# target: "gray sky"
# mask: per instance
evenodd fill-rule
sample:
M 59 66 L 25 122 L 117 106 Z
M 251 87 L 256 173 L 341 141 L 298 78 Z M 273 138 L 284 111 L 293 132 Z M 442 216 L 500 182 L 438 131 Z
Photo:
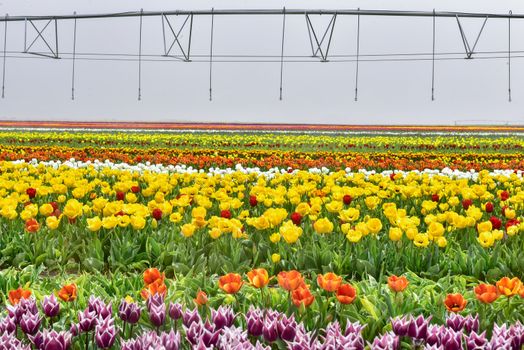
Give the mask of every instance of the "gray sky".
M 213 67 L 213 102 L 208 101 L 209 63 L 142 62 L 142 101 L 137 101 L 138 62 L 76 61 L 76 100 L 71 100 L 71 60 L 6 59 L 6 98 L 0 101 L 0 119 L 38 120 L 159 121 L 262 122 L 362 124 L 450 124 L 467 121 L 524 123 L 524 58 L 512 59 L 512 82 L 513 102 L 508 102 L 508 86 L 507 59 L 436 61 L 435 101 L 431 101 L 431 61 L 413 62 L 360 62 L 359 101 L 354 102 L 355 62 L 309 63 L 288 63 L 284 65 L 284 100 L 278 100 L 280 63 L 216 63 Z M 287 1 L 263 0 L 181 0 L 177 1 L 93 0 L 0 0 L 0 14 L 33 15 L 134 11 L 144 7 L 144 11 L 187 9 L 272 8 L 351 9 L 355 8 L 376 9 L 460 11 L 478 12 L 524 13 L 524 2 L 517 0 L 368 0 L 364 1 L 314 0 Z M 279 55 L 282 17 L 215 17 L 214 54 L 260 54 Z M 431 19 L 361 17 L 361 54 L 404 52 L 431 52 Z M 77 52 L 124 52 L 135 54 L 138 49 L 138 18 L 127 19 L 78 21 Z M 330 54 L 354 54 L 356 43 L 356 18 L 338 16 Z M 285 54 L 300 55 L 311 53 L 304 17 L 287 18 Z M 477 47 L 478 51 L 507 50 L 507 20 L 488 20 Z M 464 50 L 455 19 L 438 19 L 437 24 L 437 52 L 460 52 Z M 143 54 L 161 54 L 163 50 L 160 18 L 143 18 Z M 196 17 L 191 53 L 209 54 L 209 17 Z M 23 22 L 8 26 L 8 51 L 22 51 L 24 43 Z M 59 51 L 72 52 L 72 21 L 59 23 Z M 524 50 L 524 20 L 513 20 L 512 25 L 512 50 Z M 482 20 L 463 20 L 468 40 L 473 41 L 482 24 Z M 319 31 L 326 25 L 330 17 L 313 18 Z M 28 31 L 28 42 L 35 37 L 36 31 Z M 43 49 L 42 42 L 36 42 L 35 50 Z M 54 32 L 48 28 L 45 33 L 49 39 Z M 4 39 L 2 23 L 0 42 Z

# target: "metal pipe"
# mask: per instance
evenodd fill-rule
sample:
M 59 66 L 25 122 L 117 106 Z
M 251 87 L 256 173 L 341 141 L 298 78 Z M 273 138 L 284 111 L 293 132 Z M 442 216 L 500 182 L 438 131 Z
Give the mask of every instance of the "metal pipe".
M 407 11 L 385 10 L 368 10 L 348 9 L 329 9 L 325 10 L 305 9 L 285 9 L 286 15 L 318 15 L 322 14 L 327 15 L 347 15 L 376 16 L 421 17 L 438 17 L 453 18 L 457 17 L 466 18 L 484 18 L 488 17 L 494 19 L 524 19 L 524 14 L 511 14 L 462 12 L 445 11 L 432 13 L 434 11 Z M 224 9 L 222 10 L 186 10 L 164 11 L 146 11 L 142 12 L 138 11 L 115 13 L 85 14 L 76 16 L 77 19 L 118 18 L 147 16 L 176 15 L 263 15 L 284 15 L 284 9 Z M 11 16 L 7 18 L 0 18 L 0 22 L 7 21 L 44 20 L 60 20 L 75 19 L 75 15 L 44 15 L 40 16 Z

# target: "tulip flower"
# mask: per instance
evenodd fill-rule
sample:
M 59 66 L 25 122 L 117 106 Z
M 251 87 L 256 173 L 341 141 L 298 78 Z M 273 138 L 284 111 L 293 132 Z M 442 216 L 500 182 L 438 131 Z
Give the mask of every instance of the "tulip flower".
M 352 285 L 348 284 L 341 284 L 338 288 L 336 294 L 336 296 L 338 300 L 341 304 L 350 304 L 354 301 L 357 296 L 357 292 L 355 288 Z
M 109 317 L 105 319 L 99 320 L 95 330 L 95 340 L 98 347 L 102 349 L 106 349 L 112 347 L 115 341 L 117 333 L 116 329 L 114 325 L 114 322 L 112 318 Z
M 448 311 L 454 312 L 458 312 L 463 311 L 467 304 L 467 301 L 463 296 L 462 294 L 458 293 L 454 294 L 448 294 L 445 299 L 444 304 Z
M 133 300 L 122 299 L 118 310 L 118 314 L 121 320 L 127 323 L 135 324 L 139 321 L 141 314 L 141 309 L 138 304 L 132 301 Z
M 175 321 L 181 318 L 182 318 L 182 305 L 178 303 L 172 303 L 172 301 L 169 305 L 169 316 Z
M 156 268 L 149 268 L 144 271 L 143 276 L 144 283 L 145 285 L 149 285 L 157 281 L 158 280 L 164 281 L 165 275 L 164 273 L 160 273 L 160 271 Z
M 207 294 L 204 291 L 200 290 L 197 293 L 196 297 L 193 299 L 195 303 L 199 306 L 203 306 L 203 305 L 207 304 L 208 300 Z
M 399 276 L 393 275 L 388 278 L 388 279 L 387 283 L 391 290 L 397 293 L 405 290 L 409 284 L 409 282 L 405 276 L 397 277 Z
M 166 315 L 166 307 L 164 303 L 163 303 L 159 305 L 154 304 L 150 304 L 149 311 L 149 317 L 152 324 L 157 328 L 164 324 Z
M 519 294 L 521 288 L 523 284 L 522 283 L 519 278 L 515 277 L 511 279 L 508 277 L 503 277 L 503 278 L 498 281 L 497 281 L 496 285 L 500 294 L 509 297 Z
M 53 293 L 49 296 L 45 296 L 41 304 L 45 315 L 48 317 L 54 317 L 58 315 L 60 310 L 60 305 L 57 300 Z
M 235 294 L 239 291 L 243 284 L 243 283 L 242 279 L 240 275 L 235 273 L 229 273 L 225 275 L 220 277 L 218 283 L 219 281 L 219 288 L 221 289 L 228 294 Z
M 291 292 L 291 296 L 293 304 L 299 308 L 302 304 L 306 307 L 310 306 L 313 302 L 315 298 L 311 293 L 309 289 L 305 287 L 302 286 L 296 289 L 295 289 Z
M 40 227 L 40 226 L 37 220 L 33 218 L 28 220 L 25 223 L 25 230 L 30 233 L 34 233 L 38 231 Z
M 79 312 L 78 315 L 78 323 L 79 327 L 82 332 L 88 332 L 94 329 L 96 325 L 97 322 L 96 315 L 95 311 L 91 311 L 87 307 L 83 312 Z
M 44 329 L 42 333 L 37 333 L 33 341 L 38 348 L 44 350 L 66 350 L 70 348 L 72 336 L 70 332 L 63 331 L 59 332 L 53 330 L 51 331 Z
M 331 272 L 329 272 L 323 275 L 321 274 L 317 275 L 317 283 L 319 287 L 329 292 L 333 292 L 337 291 L 342 282 L 342 277 L 335 274 Z
M 22 317 L 20 321 L 20 326 L 23 332 L 26 334 L 34 335 L 38 330 L 40 326 L 42 318 L 37 314 L 25 313 Z
M 474 288 L 475 295 L 477 299 L 483 303 L 488 304 L 489 304 L 495 301 L 498 297 L 498 290 L 497 286 L 486 284 L 480 284 Z
M 30 298 L 31 294 L 32 294 L 30 290 L 19 287 L 18 289 L 9 291 L 8 296 L 8 298 L 11 304 L 15 305 L 19 303 L 21 299 L 26 299 Z
M 291 271 L 283 271 L 279 273 L 277 277 L 279 285 L 284 289 L 290 291 L 292 291 L 305 284 L 304 283 L 302 276 L 299 271 L 293 270 L 289 270 Z
M 261 288 L 267 285 L 269 281 L 269 275 L 266 269 L 262 268 L 257 268 L 259 269 L 254 269 L 248 272 L 247 275 L 251 285 L 256 288 Z
M 65 285 L 59 290 L 58 294 L 59 298 L 66 302 L 70 302 L 75 300 L 77 297 L 77 288 L 76 284 L 72 283 L 74 284 Z
M 219 308 L 215 310 L 216 309 L 211 309 L 211 319 L 214 325 L 215 325 L 215 329 L 221 329 L 232 326 L 236 316 L 231 308 L 226 306 L 219 306 Z

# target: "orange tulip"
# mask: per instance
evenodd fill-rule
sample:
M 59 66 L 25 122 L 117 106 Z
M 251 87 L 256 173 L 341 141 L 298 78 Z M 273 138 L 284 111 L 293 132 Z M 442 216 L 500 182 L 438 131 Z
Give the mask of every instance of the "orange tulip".
M 269 275 L 266 269 L 262 268 L 257 268 L 259 269 L 254 269 L 246 274 L 250 282 L 250 284 L 256 288 L 261 288 L 267 285 L 269 281 Z
M 447 309 L 448 310 L 456 313 L 461 311 L 465 308 L 467 304 L 467 300 L 464 298 L 462 294 L 458 293 L 454 294 L 448 294 L 445 299 L 444 303 Z
M 146 288 L 142 289 L 141 294 L 142 298 L 146 300 L 151 296 L 153 295 L 160 294 L 164 296 L 166 295 L 167 291 L 167 287 L 163 281 L 163 279 L 157 279 L 152 283 L 146 286 Z
M 279 285 L 284 289 L 290 291 L 292 291 L 296 289 L 300 286 L 304 285 L 304 282 L 302 276 L 299 271 L 294 270 L 290 270 L 292 271 L 283 271 L 279 273 L 277 277 Z
M 298 307 L 302 304 L 306 307 L 310 306 L 313 302 L 315 298 L 311 293 L 309 289 L 303 286 L 300 286 L 300 287 L 293 290 L 291 294 L 292 301 L 294 305 Z
M 511 279 L 508 277 L 503 277 L 503 278 L 499 280 L 496 284 L 497 287 L 500 294 L 509 297 L 518 294 L 522 286 L 522 283 L 519 278 L 515 277 Z
M 199 290 L 194 301 L 198 306 L 202 306 L 206 304 L 207 304 L 208 300 L 207 294 L 204 291 L 200 290 Z
M 8 296 L 9 294 L 9 300 L 12 305 L 15 305 L 19 303 L 21 299 L 28 299 L 31 295 L 32 294 L 30 290 L 19 287 L 18 289 L 9 291 Z
M 320 273 L 317 277 L 317 284 L 323 289 L 329 292 L 333 292 L 337 291 L 337 290 L 341 284 L 343 278 L 339 276 L 332 272 L 329 272 L 323 275 L 321 274 Z
M 38 231 L 40 227 L 38 221 L 33 218 L 28 220 L 25 223 L 25 229 L 27 232 L 34 233 Z
M 487 284 L 479 284 L 478 286 L 474 288 L 475 295 L 478 300 L 484 303 L 489 304 L 495 301 L 498 297 L 498 289 L 496 286 Z
M 343 304 L 350 304 L 355 300 L 357 296 L 357 292 L 355 288 L 352 285 L 348 284 L 341 284 L 337 290 L 337 292 L 336 296 L 340 303 Z
M 72 283 L 73 284 L 65 285 L 59 290 L 58 295 L 61 300 L 68 302 L 74 301 L 77 297 L 77 288 L 76 284 Z
M 158 280 L 164 281 L 165 275 L 164 273 L 160 273 L 160 271 L 156 268 L 149 268 L 144 271 L 143 276 L 144 284 L 149 285 L 153 283 Z
M 388 278 L 388 285 L 392 291 L 397 292 L 401 292 L 405 290 L 409 284 L 409 282 L 405 276 L 397 277 L 399 276 L 393 275 Z
M 524 298 L 524 284 L 520 289 L 519 293 L 520 297 Z
M 229 294 L 233 294 L 237 293 L 240 289 L 242 287 L 243 283 L 242 279 L 240 275 L 235 273 L 229 273 L 219 278 L 219 288 L 223 290 L 225 292 Z

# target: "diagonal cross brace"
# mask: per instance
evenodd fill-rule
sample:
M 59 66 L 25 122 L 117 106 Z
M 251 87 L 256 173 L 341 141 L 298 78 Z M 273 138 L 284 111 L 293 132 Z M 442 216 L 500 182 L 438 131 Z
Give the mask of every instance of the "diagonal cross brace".
M 459 18 L 456 14 L 456 18 L 458 26 L 464 46 L 466 54 L 466 59 L 472 59 L 473 57 L 474 51 L 476 47 L 480 37 L 483 31 L 489 16 L 486 16 L 483 23 L 481 28 L 472 47 L 470 45 Z
M 46 39 L 43 34 L 47 27 L 52 23 L 53 19 L 49 19 L 49 21 L 44 25 L 42 29 L 40 29 L 35 25 L 33 21 L 29 19 L 28 21 L 31 25 L 36 31 L 37 35 L 28 47 L 26 42 L 24 42 L 24 53 L 26 53 L 48 57 L 56 59 L 60 59 L 58 52 L 58 31 L 57 20 L 55 17 L 54 21 L 55 31 L 55 49 L 52 48 L 50 44 Z M 38 39 L 42 40 L 50 51 L 51 55 L 29 51 L 31 47 L 35 44 Z M 24 29 L 27 31 L 27 27 Z M 27 26 L 27 22 L 26 25 Z
M 332 17 L 322 36 L 320 42 L 316 32 L 308 14 L 305 15 L 308 32 L 312 53 L 312 57 L 317 57 L 320 52 L 321 61 L 326 62 L 328 57 L 330 47 L 335 26 L 337 14 L 335 13 Z M 324 53 L 322 46 L 329 32 L 327 46 Z M 316 50 L 314 47 L 315 44 Z
M 162 27 L 164 38 L 164 56 L 166 56 L 178 58 L 178 57 L 170 55 L 172 49 L 176 43 L 181 52 L 184 58 L 183 61 L 190 61 L 190 52 L 192 35 L 193 19 L 193 13 L 186 16 L 184 21 L 176 33 L 171 23 L 166 15 L 162 15 Z M 188 42 L 187 53 L 184 49 L 179 39 L 182 32 L 186 25 L 189 20 L 189 37 Z M 165 39 L 165 29 L 164 20 L 174 37 L 174 39 L 169 48 L 167 50 Z

